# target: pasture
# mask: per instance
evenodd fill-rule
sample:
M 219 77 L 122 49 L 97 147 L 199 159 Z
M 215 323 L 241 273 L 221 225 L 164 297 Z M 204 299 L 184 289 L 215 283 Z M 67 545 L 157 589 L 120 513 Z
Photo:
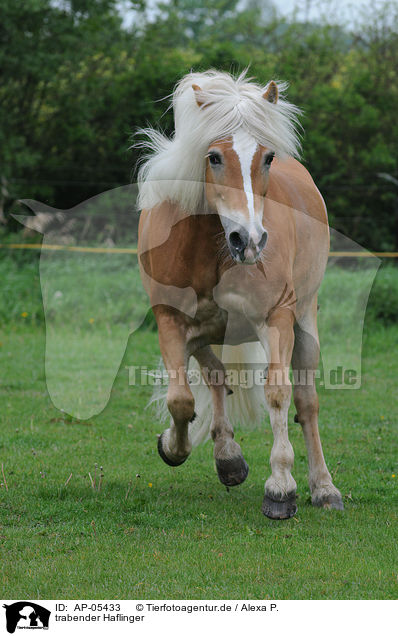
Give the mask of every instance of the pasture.
M 156 366 L 159 355 L 157 336 L 150 319 L 130 337 L 107 407 L 101 414 L 84 422 L 55 410 L 47 391 L 44 366 L 45 328 L 41 299 L 37 254 L 2 253 L 0 264 L 0 369 L 0 462 L 5 469 L 0 490 L 0 581 L 3 598 L 156 598 L 349 599 L 396 598 L 398 590 L 398 461 L 397 444 L 398 404 L 396 397 L 398 326 L 386 308 L 397 301 L 398 271 L 391 267 L 379 270 L 365 321 L 362 357 L 362 386 L 360 390 L 320 390 L 320 429 L 327 464 L 344 499 L 345 512 L 321 510 L 311 507 L 307 476 L 307 460 L 300 426 L 293 422 L 294 406 L 289 413 L 290 438 L 295 452 L 294 474 L 298 487 L 298 512 L 295 518 L 277 523 L 261 515 L 264 481 L 270 475 L 269 463 L 272 435 L 268 422 L 261 430 L 234 429 L 251 470 L 243 485 L 228 490 L 217 480 L 210 441 L 197 448 L 182 467 L 168 468 L 157 455 L 156 435 L 163 430 L 151 410 L 145 408 L 151 393 L 151 386 L 129 386 L 126 365 Z M 91 330 L 106 358 L 111 326 L 114 337 L 129 324 L 121 292 L 120 303 L 105 303 L 98 292 L 114 273 L 105 266 L 91 298 L 84 294 L 79 300 L 80 313 L 63 306 L 65 349 L 72 333 Z M 361 271 L 332 271 L 323 284 L 320 305 L 336 313 L 344 311 L 344 303 L 336 307 L 333 289 L 353 289 L 362 276 Z M 331 333 L 330 324 L 325 316 L 327 347 L 347 346 Z M 120 290 L 130 275 L 127 268 L 118 268 Z

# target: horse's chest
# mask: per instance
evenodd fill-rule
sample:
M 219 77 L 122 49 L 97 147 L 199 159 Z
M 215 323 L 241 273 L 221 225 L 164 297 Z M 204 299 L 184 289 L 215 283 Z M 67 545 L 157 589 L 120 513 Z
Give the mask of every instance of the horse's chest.
M 259 272 L 256 267 L 238 266 L 229 270 L 222 275 L 218 283 L 213 290 L 213 296 L 217 306 L 225 311 L 230 315 L 234 315 L 239 316 L 241 320 L 246 320 L 251 323 L 259 323 L 265 319 L 272 305 L 274 297 L 274 285 L 270 285 L 262 272 Z

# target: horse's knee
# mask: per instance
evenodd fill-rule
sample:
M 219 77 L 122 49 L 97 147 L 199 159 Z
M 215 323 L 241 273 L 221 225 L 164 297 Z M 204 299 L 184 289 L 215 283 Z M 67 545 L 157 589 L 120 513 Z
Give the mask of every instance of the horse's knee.
M 285 409 L 290 403 L 291 397 L 291 385 L 277 386 L 266 384 L 264 388 L 265 388 L 265 398 L 269 409 L 274 409 L 277 411 L 281 411 Z
M 177 392 L 175 391 L 168 395 L 167 400 L 167 405 L 170 413 L 173 419 L 176 423 L 184 423 L 190 421 L 194 415 L 194 399 L 191 391 L 182 389 L 183 390 Z

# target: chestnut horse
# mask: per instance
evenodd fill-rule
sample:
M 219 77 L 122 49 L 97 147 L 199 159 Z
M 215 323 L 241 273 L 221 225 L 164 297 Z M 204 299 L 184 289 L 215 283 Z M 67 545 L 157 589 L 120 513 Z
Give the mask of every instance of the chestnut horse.
M 288 436 L 288 413 L 292 390 L 290 366 L 300 381 L 294 382 L 295 421 L 301 424 L 308 452 L 310 490 L 314 506 L 343 509 L 342 497 L 333 484 L 325 462 L 318 429 L 318 401 L 314 378 L 320 357 L 317 327 L 317 292 L 325 271 L 329 248 L 329 231 L 325 204 L 308 171 L 298 162 L 297 108 L 283 99 L 284 85 L 271 81 L 265 88 L 247 79 L 244 72 L 237 79 L 226 73 L 210 71 L 185 75 L 173 94 L 175 133 L 170 140 L 153 129 L 145 130 L 150 141 L 139 144 L 151 150 L 139 172 L 139 204 L 141 211 L 138 248 L 141 273 L 157 321 L 161 353 L 169 376 L 167 406 L 171 416 L 170 425 L 157 440 L 160 457 L 172 467 L 184 463 L 192 449 L 191 432 L 195 417 L 195 398 L 187 376 L 190 356 L 197 360 L 211 395 L 212 407 L 210 434 L 214 442 L 214 454 L 219 480 L 228 487 L 242 483 L 248 475 L 248 467 L 235 437 L 226 406 L 231 390 L 226 380 L 225 368 L 212 345 L 232 345 L 241 358 L 246 343 L 258 342 L 269 366 L 261 389 L 269 415 L 274 439 L 270 460 L 272 475 L 266 480 L 262 512 L 272 519 L 287 519 L 296 513 L 296 483 L 291 473 L 294 455 Z

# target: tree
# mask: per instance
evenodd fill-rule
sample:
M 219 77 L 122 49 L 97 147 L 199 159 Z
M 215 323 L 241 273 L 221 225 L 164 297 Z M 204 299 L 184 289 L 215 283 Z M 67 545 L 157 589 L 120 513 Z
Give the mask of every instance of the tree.
M 56 0 L 0 0 L 2 19 L 0 26 L 0 174 L 6 218 L 13 198 L 32 197 L 64 209 L 104 190 L 133 180 L 138 157 L 136 150 L 128 151 L 132 132 L 149 123 L 172 135 L 174 121 L 166 99 L 179 79 L 187 72 L 214 68 L 237 72 L 249 66 L 249 74 L 264 84 L 275 78 L 289 81 L 288 98 L 303 109 L 303 160 L 325 197 L 333 227 L 374 250 L 398 249 L 394 184 L 376 176 L 378 172 L 398 176 L 398 70 L 398 10 L 395 4 L 377 11 L 373 8 L 353 30 L 331 21 L 316 23 L 278 17 L 271 2 L 227 0 L 169 0 L 147 10 L 144 2 L 124 2 L 135 11 L 135 19 L 124 24 L 118 0 Z

